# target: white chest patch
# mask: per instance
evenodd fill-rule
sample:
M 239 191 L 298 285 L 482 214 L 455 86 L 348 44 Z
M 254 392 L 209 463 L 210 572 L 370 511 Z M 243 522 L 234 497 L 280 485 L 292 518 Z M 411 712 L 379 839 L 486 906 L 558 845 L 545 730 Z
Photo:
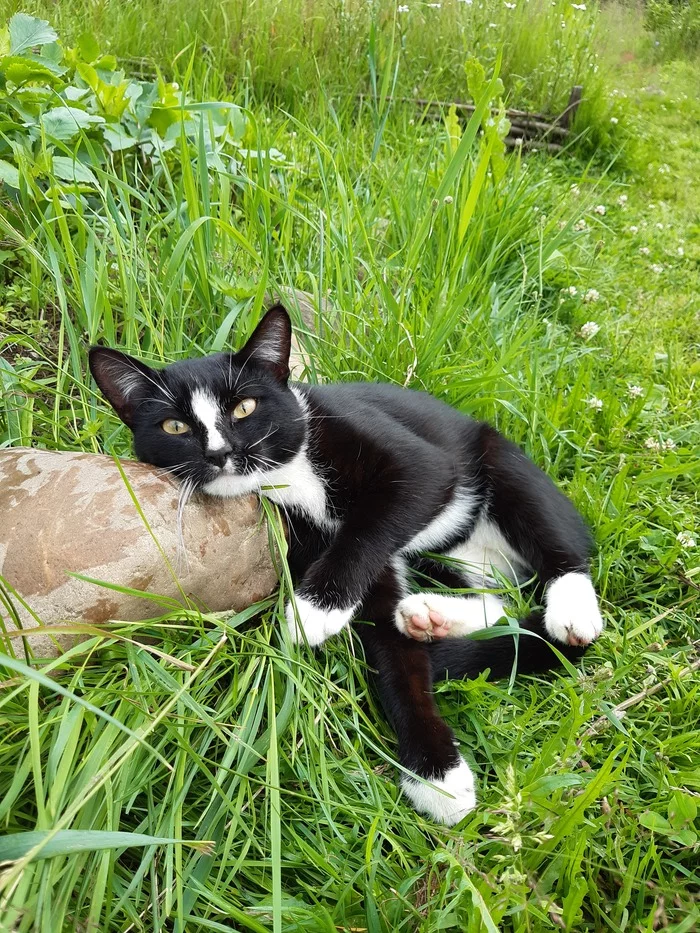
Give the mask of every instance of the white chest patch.
M 458 529 L 466 524 L 473 513 L 477 503 L 475 497 L 466 488 L 458 488 L 451 501 L 431 522 L 409 541 L 401 552 L 405 554 L 415 554 L 427 550 L 440 550 L 444 543 L 450 539 Z
M 463 570 L 473 584 L 479 586 L 495 586 L 498 582 L 494 575 L 495 571 L 513 581 L 529 576 L 527 564 L 523 557 L 508 543 L 496 525 L 488 519 L 482 517 L 478 521 L 470 537 L 464 542 L 451 549 L 448 556 L 464 562 Z
M 218 426 L 218 422 L 221 417 L 221 412 L 213 396 L 204 389 L 195 389 L 191 397 L 191 407 L 195 416 L 205 429 L 207 437 L 207 450 L 212 452 L 227 446 L 224 438 Z
M 321 527 L 337 527 L 337 521 L 329 516 L 326 490 L 323 481 L 318 477 L 303 448 L 291 461 L 259 477 L 260 493 L 283 507 L 301 511 L 315 524 Z

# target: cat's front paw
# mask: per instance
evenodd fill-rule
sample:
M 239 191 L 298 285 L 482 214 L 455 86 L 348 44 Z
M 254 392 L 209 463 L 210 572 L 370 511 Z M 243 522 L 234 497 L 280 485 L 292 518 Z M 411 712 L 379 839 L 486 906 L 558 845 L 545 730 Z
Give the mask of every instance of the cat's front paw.
M 504 609 L 502 601 L 491 594 L 487 594 L 462 597 L 430 592 L 412 594 L 403 598 L 398 605 L 395 615 L 395 625 L 404 635 L 420 641 L 427 641 L 447 637 L 462 637 L 476 631 L 495 624 L 503 615 Z
M 328 609 L 320 607 L 308 598 L 295 594 L 294 600 L 288 602 L 285 611 L 286 618 L 291 638 L 294 643 L 306 642 L 311 646 L 319 646 L 330 637 L 340 632 L 351 620 L 356 607 L 352 606 L 346 609 Z
M 425 779 L 431 783 L 425 783 L 407 775 L 401 777 L 401 784 L 404 792 L 416 810 L 426 815 L 436 822 L 451 826 L 456 824 L 475 808 L 477 802 L 473 774 L 467 762 L 460 755 L 458 763 L 446 771 L 442 777 L 432 777 Z
M 574 646 L 586 646 L 595 640 L 601 633 L 604 625 L 600 612 L 594 587 L 589 577 L 583 573 L 568 573 L 551 582 L 546 591 L 544 623 L 547 633 L 556 641 Z

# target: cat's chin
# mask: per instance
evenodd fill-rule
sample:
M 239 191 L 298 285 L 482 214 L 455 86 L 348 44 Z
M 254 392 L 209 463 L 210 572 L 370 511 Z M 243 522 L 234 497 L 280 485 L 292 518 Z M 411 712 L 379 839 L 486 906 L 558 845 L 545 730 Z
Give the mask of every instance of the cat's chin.
M 238 474 L 221 471 L 217 476 L 201 485 L 200 489 L 205 494 L 222 498 L 235 498 L 247 495 L 260 490 L 260 478 L 255 474 Z

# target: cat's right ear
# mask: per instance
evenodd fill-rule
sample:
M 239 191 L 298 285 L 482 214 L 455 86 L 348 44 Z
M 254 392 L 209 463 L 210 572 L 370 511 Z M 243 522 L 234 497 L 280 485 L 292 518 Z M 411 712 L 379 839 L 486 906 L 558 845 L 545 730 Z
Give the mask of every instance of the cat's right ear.
M 154 388 L 159 387 L 158 373 L 140 361 L 114 349 L 99 347 L 92 347 L 89 352 L 89 364 L 91 372 L 102 393 L 112 406 L 119 417 L 128 427 L 132 427 L 135 407 L 142 400 L 154 394 Z

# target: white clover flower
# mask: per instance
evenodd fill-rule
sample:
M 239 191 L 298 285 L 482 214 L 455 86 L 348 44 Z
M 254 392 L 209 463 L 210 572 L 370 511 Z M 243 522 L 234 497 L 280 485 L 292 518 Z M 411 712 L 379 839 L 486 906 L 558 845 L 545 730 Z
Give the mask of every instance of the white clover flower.
M 640 247 L 639 252 L 641 255 L 646 256 L 650 255 L 650 249 L 647 247 Z
M 586 4 L 584 3 L 579 4 L 573 3 L 571 5 L 573 9 L 581 11 L 586 11 Z
M 628 393 L 629 397 L 634 398 L 640 397 L 644 395 L 644 390 L 641 386 L 629 384 L 628 387 Z
M 409 6 L 407 5 L 399 5 L 397 8 L 397 12 L 400 13 L 405 13 L 409 12 Z
M 614 125 L 617 125 L 619 121 L 620 120 L 616 117 L 612 116 L 611 118 L 610 116 L 610 123 Z
M 593 396 L 584 402 L 592 409 L 596 411 L 601 411 L 604 405 L 603 400 L 595 396 Z
M 697 542 L 695 538 L 688 531 L 682 531 L 677 534 L 676 538 L 680 545 L 684 548 L 688 548 L 688 549 L 696 547 Z
M 577 287 L 572 285 L 568 287 L 565 291 L 572 297 L 573 297 L 577 296 L 578 292 Z
M 445 205 L 449 205 L 453 203 L 453 197 L 448 195 L 444 197 L 443 202 Z
M 504 5 L 506 8 L 511 10 L 516 8 L 516 3 L 510 3 L 505 0 Z
M 663 230 L 664 228 L 664 224 L 660 222 L 657 222 L 655 225 L 658 230 Z
M 654 438 L 650 437 L 645 440 L 644 445 L 648 449 L 657 451 L 661 449 L 661 444 Z
M 622 194 L 618 197 L 617 202 L 620 207 L 624 207 L 627 203 L 628 199 L 628 197 L 626 194 Z
M 650 266 L 652 272 L 658 275 L 664 271 L 664 266 L 661 264 L 655 263 Z
M 635 235 L 639 232 L 639 227 L 635 225 L 631 225 L 629 228 L 629 232 Z
M 594 288 L 589 288 L 583 297 L 584 302 L 588 303 L 597 302 L 600 298 L 600 293 Z
M 666 438 L 662 443 L 662 447 L 667 450 L 672 450 L 676 448 L 676 443 L 670 438 Z
M 594 208 L 594 212 L 599 215 L 604 216 L 606 213 L 606 207 L 603 205 L 598 205 Z
M 580 328 L 578 335 L 585 340 L 588 340 L 595 336 L 600 330 L 600 325 L 596 322 L 592 321 L 588 321 Z
M 581 219 L 575 223 L 573 230 L 577 232 L 581 232 L 585 230 L 587 226 L 585 219 Z
M 677 249 L 677 253 L 679 257 L 684 257 L 685 254 L 684 249 L 681 245 Z

